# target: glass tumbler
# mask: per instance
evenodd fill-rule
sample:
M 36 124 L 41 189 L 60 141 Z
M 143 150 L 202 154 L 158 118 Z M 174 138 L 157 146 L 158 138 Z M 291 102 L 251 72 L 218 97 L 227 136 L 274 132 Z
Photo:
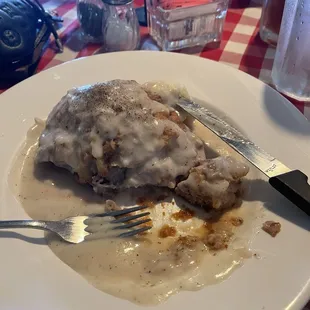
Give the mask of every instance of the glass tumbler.
M 260 36 L 263 41 L 271 45 L 276 46 L 277 44 L 281 23 L 285 2 L 285 0 L 264 0 L 262 9 L 262 13 L 260 23 Z
M 275 58 L 272 70 L 272 79 L 277 90 L 295 99 L 303 101 L 310 101 L 310 17 L 310 0 L 286 0 L 280 32 L 277 47 Z

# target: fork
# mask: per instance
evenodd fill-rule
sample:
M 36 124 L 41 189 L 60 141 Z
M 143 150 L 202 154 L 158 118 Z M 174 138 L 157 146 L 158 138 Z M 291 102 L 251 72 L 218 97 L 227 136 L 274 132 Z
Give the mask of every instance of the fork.
M 111 211 L 96 215 L 71 217 L 58 221 L 23 220 L 4 221 L 0 221 L 0 229 L 17 228 L 30 228 L 50 231 L 55 233 L 61 237 L 64 240 L 71 243 L 79 243 L 85 240 L 85 238 L 93 233 L 86 230 L 89 226 L 87 220 L 96 218 L 107 217 L 114 217 L 123 216 L 110 221 L 109 222 L 112 226 L 112 230 L 125 229 L 129 230 L 119 234 L 116 236 L 123 238 L 133 236 L 148 230 L 152 228 L 152 226 L 147 226 L 131 230 L 130 229 L 151 221 L 151 219 L 139 219 L 150 214 L 150 212 L 146 212 L 133 215 L 129 214 L 133 212 L 142 210 L 147 208 L 147 206 L 139 206 L 115 211 Z

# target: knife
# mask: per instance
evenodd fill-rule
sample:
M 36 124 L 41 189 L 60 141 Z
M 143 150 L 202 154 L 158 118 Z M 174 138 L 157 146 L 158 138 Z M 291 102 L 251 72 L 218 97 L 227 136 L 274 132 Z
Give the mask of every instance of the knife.
M 180 99 L 176 104 L 204 125 L 261 171 L 269 178 L 270 185 L 307 214 L 310 216 L 310 187 L 307 181 L 308 177 L 302 172 L 298 170 L 292 170 L 248 139 L 236 129 L 214 114 L 206 108 L 192 101 Z

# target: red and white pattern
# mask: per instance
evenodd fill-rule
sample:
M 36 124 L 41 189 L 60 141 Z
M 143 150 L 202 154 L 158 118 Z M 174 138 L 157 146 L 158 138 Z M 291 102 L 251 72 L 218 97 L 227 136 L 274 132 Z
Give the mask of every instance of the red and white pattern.
M 260 0 L 231 0 L 224 27 L 222 41 L 216 48 L 207 47 L 200 49 L 180 51 L 221 62 L 228 65 L 243 71 L 259 79 L 268 84 L 272 85 L 271 78 L 271 72 L 273 61 L 275 54 L 275 49 L 270 47 L 259 39 L 259 21 L 261 13 L 261 9 Z M 64 45 L 64 53 L 57 53 L 53 39 L 45 51 L 39 64 L 37 72 L 57 65 L 67 61 L 81 57 L 89 56 L 100 52 L 100 46 L 93 44 L 86 45 L 81 41 L 79 29 L 76 13 L 76 5 L 75 0 L 40 0 L 47 10 L 55 10 L 59 15 L 63 17 L 64 22 L 58 31 L 60 38 Z M 141 49 L 158 49 L 149 38 L 147 27 L 141 27 Z M 310 106 L 306 106 L 304 103 L 291 100 L 294 105 L 307 117 L 310 119 Z M 135 0 L 135 5 L 139 6 L 143 5 L 143 0 Z M 0 87 L 0 93 L 4 91 L 8 86 Z M 247 8 L 240 8 L 246 4 Z
M 187 53 L 221 62 L 228 65 L 243 71 L 259 79 L 268 84 L 272 85 L 271 78 L 271 71 L 275 53 L 275 49 L 270 47 L 259 39 L 259 21 L 261 13 L 261 9 L 260 0 L 231 0 L 224 27 L 222 40 L 219 45 L 215 48 L 206 47 L 199 50 L 186 50 Z M 76 5 L 75 0 L 40 0 L 47 10 L 55 10 L 59 15 L 63 17 L 64 21 L 61 27 L 58 31 L 60 38 L 64 45 L 64 53 L 57 53 L 53 39 L 45 51 L 39 64 L 37 72 L 57 65 L 67 61 L 81 57 L 89 56 L 100 52 L 100 46 L 93 44 L 86 45 L 81 41 L 79 27 L 76 14 Z M 158 49 L 149 38 L 147 27 L 141 27 L 141 49 Z M 296 107 L 310 119 L 310 108 L 303 103 L 291 100 Z M 139 6 L 143 5 L 143 0 L 135 0 L 135 5 Z M 0 94 L 8 87 L 6 86 L 0 90 Z M 246 4 L 247 8 L 240 8 Z

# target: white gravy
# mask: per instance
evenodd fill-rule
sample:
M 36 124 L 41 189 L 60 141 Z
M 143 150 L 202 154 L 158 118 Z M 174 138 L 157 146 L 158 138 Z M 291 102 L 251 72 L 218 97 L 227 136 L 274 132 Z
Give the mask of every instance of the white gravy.
M 176 240 L 183 235 L 199 236 L 202 232 L 201 228 L 203 223 L 202 219 L 194 217 L 184 222 L 171 219 L 171 214 L 178 211 L 180 206 L 188 205 L 182 199 L 170 196 L 163 201 L 158 202 L 155 207 L 149 209 L 153 223 L 153 229 L 148 233 L 139 237 L 126 240 L 106 237 L 85 242 L 75 245 L 66 243 L 50 233 L 46 237 L 47 243 L 51 250 L 66 264 L 85 278 L 88 282 L 101 291 L 144 305 L 155 305 L 182 290 L 197 290 L 205 286 L 219 282 L 230 276 L 235 269 L 241 266 L 245 258 L 250 257 L 249 242 L 253 233 L 254 223 L 258 208 L 258 203 L 244 201 L 241 207 L 226 214 L 218 223 L 212 226 L 216 229 L 222 225 L 227 225 L 227 218 L 232 215 L 241 216 L 244 220 L 243 226 L 235 228 L 230 227 L 234 233 L 234 237 L 229 245 L 228 249 L 215 253 L 210 252 L 202 242 L 197 242 L 190 248 L 177 246 Z M 28 131 L 26 141 L 17 156 L 9 176 L 9 184 L 25 210 L 31 218 L 45 220 L 58 220 L 70 216 L 83 215 L 105 211 L 104 199 L 96 195 L 91 188 L 77 183 L 70 174 L 63 170 L 47 165 L 35 167 L 34 158 L 37 148 L 37 141 L 43 126 L 36 125 Z M 227 146 L 201 125 L 195 124 L 195 132 L 219 153 L 228 155 L 232 152 Z M 133 192 L 125 192 L 118 196 L 113 198 L 119 205 L 135 205 L 136 198 L 141 196 L 156 195 L 153 188 L 152 194 L 142 194 L 140 190 Z M 158 231 L 164 223 L 177 228 L 176 236 L 163 239 L 158 237 Z M 252 167 L 247 178 L 255 178 L 258 174 Z

